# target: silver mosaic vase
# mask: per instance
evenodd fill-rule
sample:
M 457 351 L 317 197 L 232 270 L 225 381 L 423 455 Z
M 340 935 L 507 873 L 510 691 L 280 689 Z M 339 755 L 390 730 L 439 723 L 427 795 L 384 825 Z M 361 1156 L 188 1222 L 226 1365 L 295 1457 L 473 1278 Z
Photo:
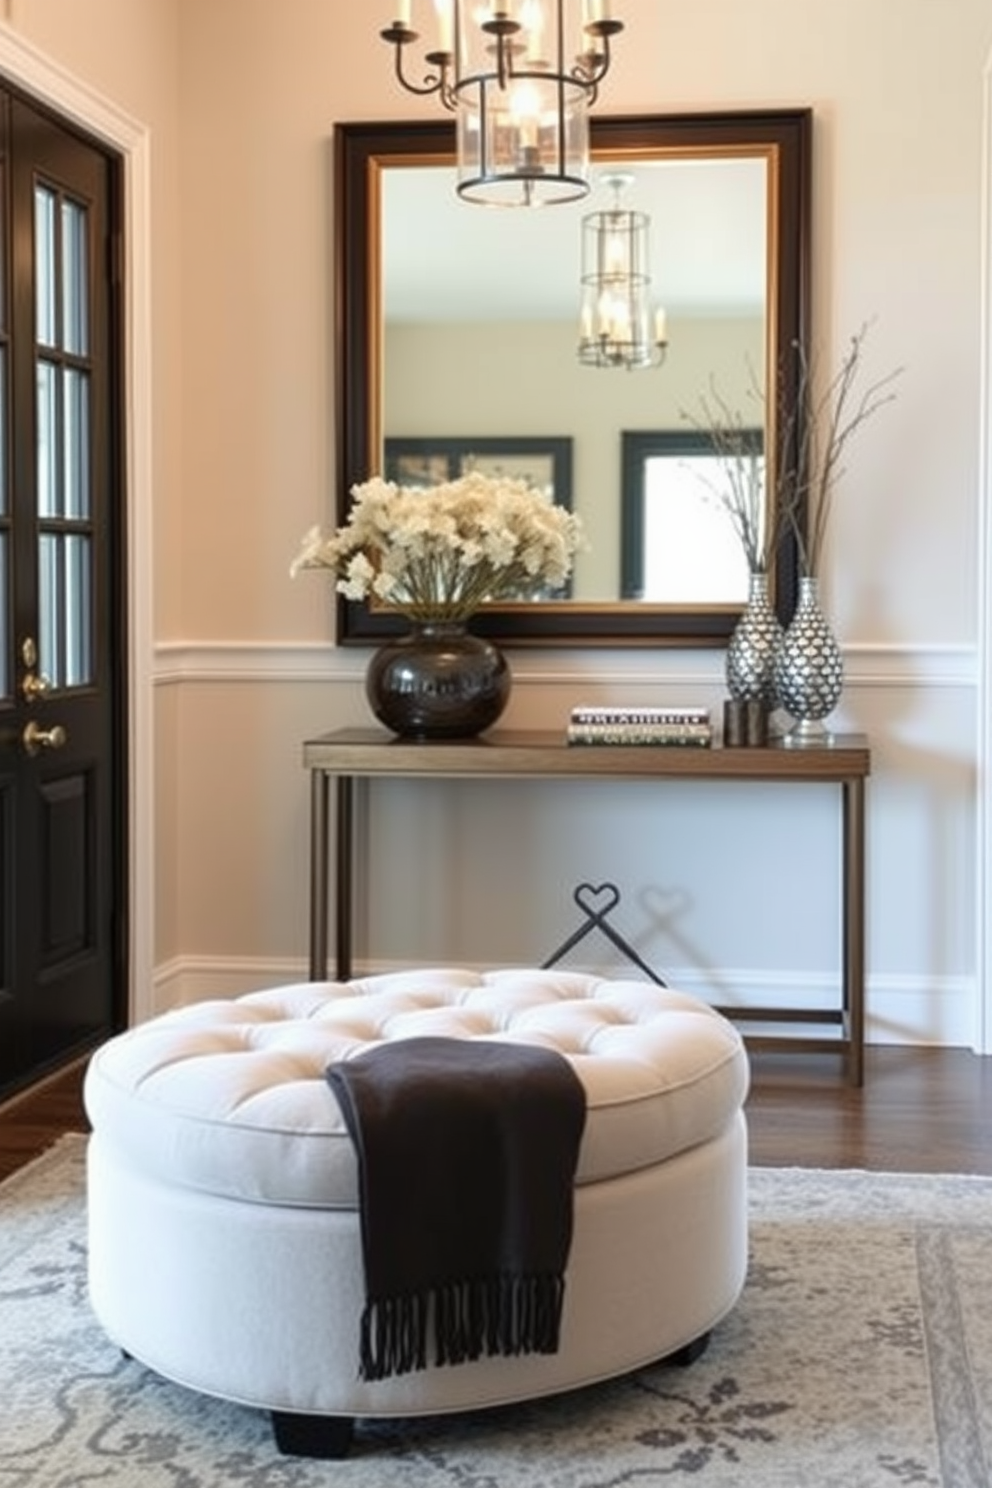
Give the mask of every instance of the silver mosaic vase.
M 767 574 L 753 571 L 750 575 L 748 600 L 727 647 L 725 669 L 728 692 L 734 700 L 761 702 L 770 709 L 775 705 L 776 697 L 774 671 L 777 654 L 783 639 L 783 631 L 769 599 Z
M 799 601 L 794 615 L 785 632 L 775 663 L 775 685 L 778 702 L 795 720 L 793 728 L 785 735 L 786 742 L 794 744 L 818 744 L 829 740 L 829 734 L 824 721 L 839 701 L 843 685 L 843 660 L 840 647 L 820 607 L 817 579 L 803 576 L 800 580 Z

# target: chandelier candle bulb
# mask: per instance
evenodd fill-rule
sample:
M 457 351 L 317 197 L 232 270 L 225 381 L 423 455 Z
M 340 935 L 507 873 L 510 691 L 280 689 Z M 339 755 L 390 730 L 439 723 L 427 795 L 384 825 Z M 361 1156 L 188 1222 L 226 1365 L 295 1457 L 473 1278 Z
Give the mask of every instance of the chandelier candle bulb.
M 526 56 L 528 65 L 533 65 L 539 63 L 541 56 L 543 33 L 543 14 L 538 4 L 532 2 L 529 7 L 521 12 L 521 22 L 527 30 L 527 43 Z
M 397 0 L 395 8 L 395 26 L 409 31 L 411 24 L 411 6 L 412 0 Z
M 453 21 L 452 0 L 435 0 L 435 7 L 437 11 L 439 48 L 442 52 L 449 53 L 453 50 Z

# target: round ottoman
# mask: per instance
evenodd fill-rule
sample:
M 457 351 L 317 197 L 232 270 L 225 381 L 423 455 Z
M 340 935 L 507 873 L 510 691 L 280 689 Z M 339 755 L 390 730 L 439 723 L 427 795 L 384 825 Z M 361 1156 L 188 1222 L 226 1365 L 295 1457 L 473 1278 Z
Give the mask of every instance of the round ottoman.
M 745 1100 L 749 1067 L 741 1038 L 729 1022 L 702 1002 L 654 984 L 551 970 L 469 971 L 443 968 L 374 976 L 345 983 L 309 983 L 179 1008 L 108 1040 L 89 1061 L 84 1098 L 92 1129 L 88 1157 L 89 1279 L 92 1307 L 110 1338 L 147 1367 L 187 1387 L 271 1411 L 281 1449 L 311 1455 L 344 1455 L 355 1416 L 411 1416 L 492 1406 L 590 1384 L 677 1353 L 689 1361 L 740 1294 L 747 1264 Z M 364 1294 L 355 1151 L 324 1073 L 326 1066 L 383 1041 L 424 1035 L 529 1043 L 557 1050 L 570 1060 L 587 1094 L 587 1116 L 576 1175 L 573 1230 L 559 1352 L 491 1358 L 373 1381 L 359 1379 L 357 1343 Z

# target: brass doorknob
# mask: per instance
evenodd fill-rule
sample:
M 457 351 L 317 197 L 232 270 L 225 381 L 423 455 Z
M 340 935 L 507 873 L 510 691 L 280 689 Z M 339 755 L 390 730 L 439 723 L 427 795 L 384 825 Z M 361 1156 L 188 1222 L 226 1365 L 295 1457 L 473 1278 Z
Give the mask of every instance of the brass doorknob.
M 56 725 L 48 729 L 41 728 L 35 721 L 30 720 L 23 731 L 22 740 L 25 750 L 30 756 L 34 756 L 44 749 L 58 749 L 63 747 L 67 741 L 67 733 L 63 725 Z
M 45 696 L 51 689 L 51 681 L 47 676 L 30 671 L 24 677 L 21 684 L 22 695 L 29 703 Z

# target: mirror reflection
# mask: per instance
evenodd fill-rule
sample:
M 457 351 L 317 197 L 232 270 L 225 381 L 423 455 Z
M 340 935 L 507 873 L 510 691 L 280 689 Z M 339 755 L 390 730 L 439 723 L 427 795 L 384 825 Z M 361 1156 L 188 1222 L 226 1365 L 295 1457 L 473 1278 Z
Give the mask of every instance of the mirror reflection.
M 767 317 L 767 162 L 761 157 L 647 161 L 630 167 L 623 204 L 650 217 L 650 288 L 665 317 L 669 346 L 660 368 L 588 367 L 579 363 L 582 215 L 578 210 L 473 212 L 456 199 L 453 167 L 387 167 L 382 174 L 383 427 L 385 439 L 472 440 L 571 439 L 572 507 L 581 517 L 590 547 L 577 558 L 573 590 L 576 603 L 621 600 L 620 480 L 622 434 L 631 429 L 678 430 L 714 376 L 732 404 L 738 403 L 750 363 L 763 387 Z M 748 589 L 743 563 L 731 589 L 710 583 L 701 532 L 722 525 L 705 490 L 697 486 L 694 502 L 680 501 L 682 521 L 664 521 L 667 558 L 655 568 L 676 580 L 673 588 L 656 583 L 648 597 L 655 603 L 743 603 Z M 602 177 L 585 208 L 601 211 L 613 203 Z
M 695 430 L 622 433 L 621 545 L 621 598 L 668 604 L 709 602 L 719 604 L 738 602 L 750 583 L 746 554 L 722 504 L 727 476 L 707 434 Z M 740 430 L 758 459 L 759 480 L 764 483 L 762 427 Z
M 413 483 L 451 466 L 446 454 L 456 448 L 465 469 L 482 464 L 545 477 L 566 450 L 567 490 L 554 493 L 581 515 L 587 541 L 567 597 L 485 614 L 485 633 L 510 638 L 705 641 L 728 636 L 747 595 L 747 570 L 704 482 L 675 483 L 669 507 L 656 470 L 649 522 L 624 523 L 624 442 L 634 436 L 685 433 L 699 416 L 699 399 L 715 384 L 725 402 L 759 423 L 772 476 L 775 456 L 775 410 L 790 378 L 788 350 L 803 331 L 805 304 L 807 115 L 801 114 L 593 120 L 595 164 L 591 196 L 576 206 L 541 210 L 478 210 L 457 200 L 452 153 L 438 148 L 444 126 L 411 125 L 410 148 L 395 148 L 401 126 L 339 126 L 339 132 L 378 131 L 382 149 L 339 138 L 339 171 L 352 221 L 339 242 L 344 450 L 342 518 L 350 485 L 378 468 Z M 623 207 L 648 217 L 650 297 L 668 343 L 662 366 L 639 370 L 583 365 L 578 356 L 582 322 L 582 220 L 615 204 L 617 171 L 623 169 Z M 343 639 L 382 634 L 391 617 L 359 614 L 345 606 Z M 791 554 L 782 552 L 773 581 L 782 611 L 790 605 Z M 369 317 L 366 355 L 358 343 L 362 311 Z M 646 555 L 631 546 L 646 539 L 666 553 Z M 651 574 L 647 585 L 631 578 L 640 570 Z

